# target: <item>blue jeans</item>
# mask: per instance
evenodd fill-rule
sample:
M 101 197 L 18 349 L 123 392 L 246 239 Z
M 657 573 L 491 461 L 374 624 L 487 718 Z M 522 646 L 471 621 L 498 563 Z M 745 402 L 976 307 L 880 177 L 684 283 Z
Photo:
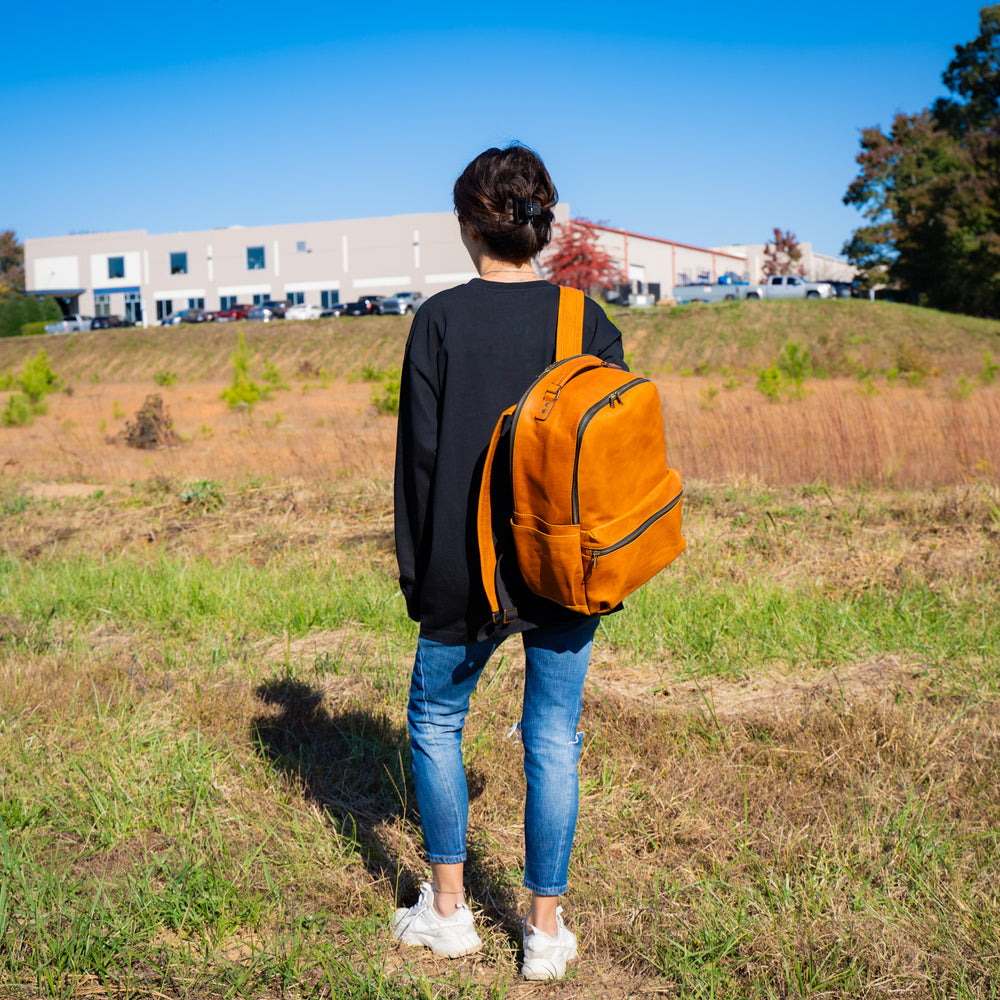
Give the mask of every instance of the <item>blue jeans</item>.
M 554 896 L 566 892 L 568 867 L 578 811 L 578 764 L 583 734 L 577 731 L 582 705 L 582 692 L 598 616 L 589 616 L 567 625 L 538 628 L 522 633 L 526 662 L 523 708 L 520 726 L 527 790 L 524 815 L 525 849 L 525 886 L 541 895 Z M 466 831 L 468 815 L 468 791 L 461 750 L 462 733 L 471 695 L 485 665 L 502 640 L 491 640 L 463 645 L 446 645 L 421 637 L 418 642 L 411 682 L 408 715 L 417 800 L 428 858 L 432 863 L 457 863 L 466 860 Z

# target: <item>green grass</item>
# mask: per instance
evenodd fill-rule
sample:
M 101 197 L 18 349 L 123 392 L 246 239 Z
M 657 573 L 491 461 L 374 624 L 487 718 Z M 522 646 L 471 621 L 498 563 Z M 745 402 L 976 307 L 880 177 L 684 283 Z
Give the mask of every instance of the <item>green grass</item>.
M 298 495 L 293 533 L 286 503 L 263 487 L 212 488 L 224 505 L 195 505 L 149 485 L 80 500 L 42 501 L 6 488 L 0 559 L 0 997 L 252 997 L 526 997 L 538 994 L 516 974 L 521 889 L 521 753 L 504 735 L 519 712 L 520 672 L 513 646 L 488 667 L 469 716 L 466 761 L 473 796 L 467 884 L 487 946 L 478 959 L 449 963 L 390 943 L 386 926 L 395 901 L 409 904 L 425 871 L 407 754 L 405 700 L 415 630 L 404 614 L 383 521 L 388 485 L 367 483 Z M 997 997 L 1000 921 L 1000 638 L 996 494 L 985 489 L 856 495 L 825 489 L 712 488 L 692 484 L 686 510 L 690 550 L 601 627 L 582 717 L 581 808 L 566 912 L 583 945 L 574 973 L 553 995 L 716 997 Z

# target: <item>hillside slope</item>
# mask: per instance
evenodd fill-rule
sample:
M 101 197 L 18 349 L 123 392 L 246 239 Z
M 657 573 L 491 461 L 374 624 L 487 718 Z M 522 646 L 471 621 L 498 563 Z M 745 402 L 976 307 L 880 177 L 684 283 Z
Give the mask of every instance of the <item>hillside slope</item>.
M 655 374 L 674 372 L 752 372 L 772 364 L 789 341 L 806 348 L 817 374 L 850 375 L 869 372 L 920 371 L 930 374 L 971 375 L 983 370 L 985 353 L 1000 359 L 1000 323 L 890 303 L 853 300 L 814 302 L 735 303 L 642 310 L 613 310 L 610 315 L 622 330 L 628 359 L 634 369 Z M 224 380 L 231 371 L 231 354 L 236 346 L 237 323 L 193 327 L 108 330 L 82 334 L 0 340 L 0 373 L 17 368 L 44 347 L 54 370 L 69 382 L 149 380 L 156 372 L 170 371 L 182 380 Z M 267 360 L 289 375 L 305 363 L 335 379 L 347 379 L 365 367 L 394 368 L 400 364 L 410 319 L 386 316 L 296 322 L 239 324 L 258 361 Z

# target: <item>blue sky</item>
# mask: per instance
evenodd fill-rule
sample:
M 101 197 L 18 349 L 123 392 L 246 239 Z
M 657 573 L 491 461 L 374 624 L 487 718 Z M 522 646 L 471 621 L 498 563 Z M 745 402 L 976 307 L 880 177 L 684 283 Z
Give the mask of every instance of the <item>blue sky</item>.
M 776 225 L 834 255 L 862 219 L 840 199 L 854 174 L 860 127 L 891 124 L 895 112 L 917 112 L 945 92 L 940 77 L 959 44 L 978 35 L 979 2 L 820 5 L 670 2 L 623 5 L 560 2 L 540 5 L 378 4 L 210 0 L 138 3 L 22 2 L 4 14 L 6 41 L 0 69 L 0 111 L 6 150 L 0 161 L 0 230 L 13 228 L 20 238 L 127 229 L 161 232 L 449 210 L 451 185 L 468 160 L 487 147 L 520 139 L 542 154 L 571 213 L 622 228 L 698 245 L 763 242 Z

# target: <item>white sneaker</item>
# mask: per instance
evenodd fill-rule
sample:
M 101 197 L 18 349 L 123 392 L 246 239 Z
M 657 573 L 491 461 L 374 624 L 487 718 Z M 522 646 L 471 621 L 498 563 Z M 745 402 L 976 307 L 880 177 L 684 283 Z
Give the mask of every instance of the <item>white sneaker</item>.
M 392 936 L 408 946 L 424 945 L 436 954 L 444 957 L 453 958 L 477 952 L 482 946 L 482 942 L 474 928 L 472 913 L 464 903 L 459 903 L 456 911 L 449 918 L 442 917 L 434 907 L 434 892 L 432 884 L 424 882 L 421 886 L 419 898 L 412 907 L 396 909 L 393 921 Z
M 576 958 L 578 954 L 576 936 L 566 928 L 561 917 L 562 907 L 557 907 L 557 934 L 553 937 L 536 928 L 525 920 L 523 938 L 524 960 L 521 970 L 523 976 L 529 980 L 550 980 L 559 979 L 564 975 L 567 962 Z

